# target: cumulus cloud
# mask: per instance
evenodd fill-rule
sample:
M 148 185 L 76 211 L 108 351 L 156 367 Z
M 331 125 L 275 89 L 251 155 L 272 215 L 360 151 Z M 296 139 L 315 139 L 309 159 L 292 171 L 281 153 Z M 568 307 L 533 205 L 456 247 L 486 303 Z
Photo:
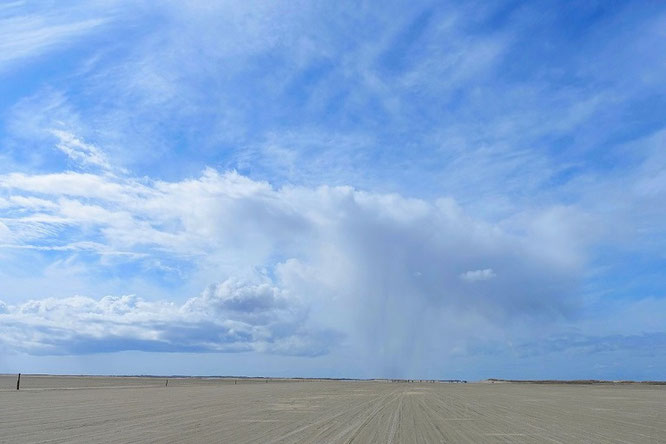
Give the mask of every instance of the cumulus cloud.
M 552 254 L 539 242 L 541 230 L 512 230 L 469 216 L 451 197 L 429 201 L 390 194 L 366 192 L 347 187 L 275 187 L 239 174 L 206 169 L 199 177 L 171 182 L 92 173 L 16 174 L 0 175 L 0 193 L 6 194 L 4 223 L 16 241 L 14 247 L 59 249 L 63 251 L 124 252 L 125 259 L 149 268 L 172 257 L 200 269 L 215 268 L 225 276 L 223 282 L 209 287 L 199 296 L 180 304 L 132 299 L 41 299 L 14 306 L 5 315 L 6 343 L 33 344 L 28 349 L 77 352 L 96 349 L 195 350 L 263 350 L 285 353 L 324 353 L 334 341 L 359 349 L 379 366 L 399 366 L 398 358 L 420 353 L 468 334 L 472 325 L 484 332 L 487 325 L 501 325 L 509 318 L 552 318 L 566 316 L 578 305 L 575 291 L 581 270 L 571 258 L 579 254 L 581 241 L 569 235 L 556 246 L 561 254 Z M 272 280 L 244 282 L 248 270 L 260 270 Z M 493 278 L 493 287 L 468 284 Z M 487 269 L 475 269 L 478 263 L 489 264 Z M 557 232 L 557 222 L 548 228 Z
M 15 2 L 0 6 L 0 69 L 14 94 L 9 100 L 0 154 L 0 283 L 8 323 L 5 346 L 34 352 L 73 353 L 107 350 L 269 350 L 275 353 L 323 354 L 336 341 L 379 368 L 367 374 L 396 374 L 410 364 L 419 369 L 446 365 L 452 349 L 469 353 L 494 339 L 490 347 L 520 350 L 522 338 L 543 340 L 580 329 L 586 337 L 637 336 L 649 322 L 662 329 L 664 310 L 643 308 L 644 316 L 628 322 L 625 308 L 605 311 L 609 301 L 651 295 L 662 298 L 658 269 L 664 251 L 665 132 L 645 123 L 655 114 L 643 99 L 664 96 L 662 57 L 653 57 L 663 38 L 661 16 L 638 9 L 622 30 L 615 26 L 626 10 L 609 8 L 590 24 L 596 32 L 560 40 L 561 17 L 589 22 L 591 9 L 566 7 L 544 18 L 538 8 L 524 7 L 498 25 L 502 5 L 449 7 L 428 2 L 363 9 L 339 3 L 246 2 L 163 2 L 149 5 L 123 0 L 92 0 L 42 5 Z M 126 302 L 100 302 L 103 294 L 139 294 Z M 555 41 L 541 57 L 533 57 L 535 34 L 539 41 Z M 599 312 L 597 328 L 583 328 L 580 316 L 592 318 Z M 13 68 L 30 62 L 31 82 Z M 518 58 L 523 62 L 516 71 L 504 62 Z M 227 334 L 230 321 L 247 327 Z M 127 307 L 106 313 L 108 304 Z M 67 323 L 76 319 L 78 335 Z
M 16 305 L 0 304 L 0 342 L 6 348 L 37 354 L 65 354 L 92 353 L 133 350 L 176 352 L 223 352 L 256 351 L 301 355 L 317 355 L 327 352 L 339 333 L 322 330 L 308 330 L 303 323 L 306 313 L 302 304 L 283 290 L 276 287 L 266 278 L 257 277 L 255 282 L 230 279 L 209 287 L 199 296 L 191 298 L 181 305 L 166 301 L 147 301 L 133 295 L 121 296 L 107 296 L 97 300 L 87 297 L 78 296 L 60 299 L 50 298 L 32 300 Z

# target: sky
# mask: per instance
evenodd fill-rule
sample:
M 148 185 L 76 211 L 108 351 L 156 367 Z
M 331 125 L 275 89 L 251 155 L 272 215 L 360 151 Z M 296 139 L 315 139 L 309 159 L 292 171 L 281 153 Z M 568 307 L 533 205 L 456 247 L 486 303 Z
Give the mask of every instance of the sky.
M 398 378 L 665 379 L 666 359 L 666 4 L 659 2 L 599 1 L 499 1 L 271 2 L 91 0 L 7 1 L 0 2 L 0 372 L 221 375 Z

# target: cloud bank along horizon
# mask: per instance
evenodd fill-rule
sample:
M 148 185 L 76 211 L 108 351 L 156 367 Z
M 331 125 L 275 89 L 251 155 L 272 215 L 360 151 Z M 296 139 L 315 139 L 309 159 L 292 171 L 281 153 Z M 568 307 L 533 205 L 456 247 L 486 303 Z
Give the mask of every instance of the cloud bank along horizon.
M 390 355 L 407 353 L 414 341 L 427 339 L 415 330 L 419 319 L 436 309 L 441 320 L 451 312 L 474 313 L 474 317 L 500 323 L 515 315 L 547 313 L 564 315 L 576 305 L 569 292 L 577 277 L 576 265 L 580 258 L 572 246 L 562 246 L 554 254 L 537 244 L 542 227 L 529 227 L 530 234 L 512 234 L 466 215 L 451 198 L 433 202 L 358 191 L 348 187 L 274 188 L 231 172 L 221 174 L 209 168 L 201 177 L 176 183 L 146 182 L 100 174 L 70 172 L 29 176 L 13 174 L 0 178 L 0 187 L 11 190 L 12 196 L 2 202 L 3 208 L 19 213 L 2 224 L 11 235 L 3 247 L 68 255 L 70 263 L 78 261 L 76 255 L 97 255 L 112 266 L 131 262 L 139 269 L 152 267 L 157 254 L 165 263 L 185 261 L 203 268 L 222 268 L 221 274 L 230 276 L 180 305 L 164 301 L 147 302 L 133 295 L 95 299 L 83 297 L 47 298 L 4 307 L 6 341 L 38 353 L 65 353 L 82 348 L 91 351 L 112 337 L 110 350 L 138 347 L 131 341 L 146 341 L 145 347 L 166 350 L 273 350 L 285 353 L 320 354 L 333 345 L 316 341 L 308 346 L 310 336 L 326 338 L 326 331 L 354 329 L 371 336 L 371 349 L 384 350 Z M 325 328 L 320 332 L 309 327 L 309 317 Z M 493 265 L 494 269 L 470 270 L 480 263 Z M 168 265 L 161 265 L 163 274 L 171 273 Z
M 10 371 L 20 366 L 42 371 L 189 373 L 257 373 L 311 376 L 657 378 L 666 363 L 666 305 L 663 269 L 666 185 L 663 123 L 638 114 L 663 87 L 649 72 L 665 69 L 649 62 L 665 11 L 597 7 L 596 14 L 581 7 L 563 30 L 557 26 L 568 12 L 547 2 L 542 38 L 555 46 L 540 46 L 528 38 L 537 7 L 426 5 L 418 14 L 399 13 L 405 5 L 391 4 L 387 13 L 370 7 L 293 5 L 135 5 L 115 1 L 80 5 L 66 12 L 54 4 L 36 11 L 18 4 L 0 8 L 7 48 L 0 69 L 5 84 L 0 137 L 0 370 Z M 603 37 L 618 32 L 635 50 L 612 55 Z M 521 63 L 507 64 L 518 53 L 527 54 Z M 623 70 L 606 70 L 619 57 Z M 653 98 L 649 106 L 664 111 L 665 105 Z M 597 31 L 587 35 L 577 25 Z

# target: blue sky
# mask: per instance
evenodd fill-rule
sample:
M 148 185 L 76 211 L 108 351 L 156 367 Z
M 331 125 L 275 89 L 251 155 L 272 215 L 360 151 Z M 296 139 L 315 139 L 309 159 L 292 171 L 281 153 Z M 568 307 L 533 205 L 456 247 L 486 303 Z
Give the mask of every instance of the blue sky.
M 658 2 L 280 2 L 154 2 L 101 0 L 69 3 L 8 1 L 0 5 L 0 372 L 227 374 L 295 376 L 446 378 L 568 378 L 663 379 L 666 362 L 666 167 L 666 7 Z

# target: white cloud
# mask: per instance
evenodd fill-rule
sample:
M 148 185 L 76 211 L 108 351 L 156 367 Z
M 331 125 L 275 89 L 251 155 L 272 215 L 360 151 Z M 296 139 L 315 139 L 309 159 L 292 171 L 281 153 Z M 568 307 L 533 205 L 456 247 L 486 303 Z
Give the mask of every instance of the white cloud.
M 384 368 L 400 367 L 398 356 L 426 359 L 430 350 L 472 334 L 503 325 L 507 318 L 549 318 L 567 316 L 577 305 L 576 289 L 582 260 L 570 260 L 580 254 L 583 241 L 571 233 L 557 237 L 557 223 L 549 227 L 549 238 L 538 229 L 516 230 L 470 217 L 452 198 L 430 201 L 391 194 L 364 192 L 348 187 L 274 187 L 233 172 L 221 173 L 209 168 L 198 177 L 171 182 L 110 175 L 105 173 L 11 174 L 0 177 L 0 193 L 6 193 L 4 222 L 14 235 L 16 247 L 114 255 L 120 265 L 132 261 L 149 269 L 169 260 L 183 261 L 206 275 L 217 274 L 222 283 L 209 287 L 202 295 L 178 305 L 174 302 L 124 301 L 122 314 L 104 308 L 114 300 L 73 299 L 64 301 L 40 299 L 10 309 L 6 343 L 27 344 L 44 353 L 91 351 L 92 338 L 97 349 L 187 350 L 192 349 L 227 351 L 243 349 L 293 354 L 316 354 L 328 349 L 333 341 L 361 350 L 371 364 Z M 468 281 L 492 278 L 494 286 L 468 285 Z M 99 264 L 86 262 L 78 264 L 93 272 Z M 261 276 L 274 276 L 269 280 L 258 279 L 254 270 L 265 270 Z M 556 255 L 551 252 L 553 237 L 559 239 Z M 488 264 L 488 269 L 474 270 L 478 263 Z
M 210 287 L 201 294 L 180 305 L 165 301 L 150 302 L 132 295 L 116 297 L 109 295 L 98 300 L 79 296 L 60 299 L 50 298 L 32 300 L 16 305 L 0 304 L 0 342 L 5 348 L 36 354 L 71 354 L 105 352 L 136 349 L 143 350 L 177 352 L 189 351 L 208 352 L 260 351 L 302 355 L 315 355 L 327 352 L 337 337 L 335 333 L 328 331 L 307 330 L 303 323 L 304 307 L 287 293 L 276 287 L 266 277 L 256 276 L 254 281 L 228 280 Z
M 8 227 L 1 221 L 0 222 L 0 242 L 4 243 L 10 241 L 12 237 L 12 234 Z
M 101 349 L 199 346 L 207 321 L 223 332 L 222 321 L 200 320 L 203 312 L 220 310 L 220 319 L 276 327 L 286 318 L 296 323 L 285 330 L 302 332 L 272 343 L 270 350 L 291 353 L 328 328 L 341 332 L 376 365 L 401 366 L 418 361 L 430 364 L 439 349 L 473 350 L 475 336 L 500 338 L 517 323 L 538 321 L 539 330 L 573 312 L 590 287 L 587 251 L 626 265 L 627 258 L 607 253 L 606 247 L 654 252 L 648 261 L 663 256 L 665 165 L 663 132 L 621 148 L 616 145 L 653 127 L 633 125 L 625 116 L 640 112 L 645 97 L 661 97 L 663 66 L 651 61 L 663 27 L 660 15 L 618 31 L 611 9 L 574 54 L 562 40 L 548 48 L 549 60 L 527 59 L 520 66 L 506 62 L 533 50 L 532 35 L 556 36 L 559 14 L 551 15 L 535 29 L 535 8 L 512 10 L 512 21 L 496 26 L 497 6 L 450 8 L 422 4 L 355 9 L 350 5 L 282 2 L 179 2 L 153 3 L 95 0 L 34 6 L 24 2 L 0 5 L 0 71 L 74 45 L 103 28 L 107 35 L 65 54 L 67 75 L 49 69 L 52 58 L 31 70 L 40 75 L 26 83 L 20 73 L 9 73 L 22 97 L 9 110 L 0 163 L 7 174 L 0 176 L 0 284 L 16 308 L 32 297 L 36 305 L 59 306 L 40 291 L 93 295 L 135 293 L 143 297 L 130 302 L 117 323 L 138 316 L 138 329 L 119 333 L 114 322 L 86 319 L 84 310 L 101 311 L 99 299 L 69 300 L 61 307 Z M 23 339 L 48 324 L 77 339 L 62 316 L 52 319 L 46 309 L 22 317 L 10 316 Z M 220 342 L 218 347 L 261 349 L 260 335 Z M 180 324 L 197 333 L 178 341 L 170 336 Z M 34 348 L 68 349 L 42 335 Z M 78 172 L 58 171 L 64 153 Z M 211 282 L 219 281 L 191 303 L 184 300 Z M 150 295 L 135 286 L 140 279 L 155 285 Z M 17 286 L 5 283 L 24 268 L 28 270 Z M 590 250 L 587 243 L 603 236 L 611 241 Z M 128 268 L 143 276 L 132 282 L 124 281 Z M 247 280 L 259 269 L 269 282 Z M 185 286 L 153 284 L 164 277 Z M 120 283 L 111 291 L 99 289 L 114 279 Z M 116 162 L 141 173 L 130 177 Z M 205 163 L 219 166 L 196 175 Z M 257 309 L 249 312 L 234 309 L 248 304 Z M 85 283 L 70 288 L 73 275 Z M 201 308 L 183 315 L 186 304 Z M 244 174 L 222 171 L 235 166 Z
M 74 135 L 66 131 L 54 129 L 49 132 L 59 139 L 56 147 L 73 160 L 86 166 L 91 165 L 106 169 L 110 169 L 110 165 L 104 153 L 100 149 L 93 145 L 85 143 Z
M 486 269 L 472 270 L 464 272 L 460 276 L 461 279 L 467 282 L 471 282 L 486 281 L 495 278 L 496 276 L 495 272 L 492 269 L 488 268 Z
M 36 175 L 30 175 L 19 173 L 12 173 L 0 176 L 0 187 L 10 190 L 15 189 L 23 193 L 30 192 L 49 196 L 53 199 L 63 196 L 73 196 L 78 198 L 101 199 L 105 201 L 130 204 L 133 200 L 146 193 L 157 194 L 156 190 L 146 187 L 137 181 L 116 180 L 112 177 L 107 177 L 99 175 L 86 173 L 70 172 Z
M 0 71 L 19 60 L 39 55 L 51 50 L 65 46 L 77 38 L 89 33 L 94 29 L 99 27 L 105 23 L 106 19 L 100 17 L 72 20 L 65 15 L 53 14 L 31 14 L 0 18 Z

